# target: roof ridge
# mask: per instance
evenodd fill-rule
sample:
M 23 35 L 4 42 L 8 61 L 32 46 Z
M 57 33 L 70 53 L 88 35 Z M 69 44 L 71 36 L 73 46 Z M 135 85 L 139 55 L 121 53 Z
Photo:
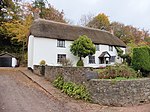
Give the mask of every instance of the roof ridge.
M 56 21 L 43 19 L 39 18 L 34 20 L 36 22 L 37 22 L 41 21 L 46 22 L 58 24 L 63 25 L 75 27 L 80 28 L 85 28 L 86 29 L 98 31 L 107 33 L 112 35 L 109 31 L 97 29 L 98 28 L 94 28 L 86 26 L 74 25 L 69 24 Z

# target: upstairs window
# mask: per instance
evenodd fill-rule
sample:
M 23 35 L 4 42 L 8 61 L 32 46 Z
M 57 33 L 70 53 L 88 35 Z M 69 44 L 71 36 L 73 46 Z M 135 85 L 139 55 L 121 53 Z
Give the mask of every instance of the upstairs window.
M 113 46 L 109 46 L 109 51 L 113 51 Z
M 62 60 L 66 59 L 66 54 L 58 54 L 57 57 L 57 63 L 61 63 Z
M 95 64 L 95 56 L 89 55 L 89 64 Z
M 100 51 L 99 44 L 95 44 L 96 50 L 96 51 Z
M 57 40 L 57 47 L 65 47 L 65 40 Z

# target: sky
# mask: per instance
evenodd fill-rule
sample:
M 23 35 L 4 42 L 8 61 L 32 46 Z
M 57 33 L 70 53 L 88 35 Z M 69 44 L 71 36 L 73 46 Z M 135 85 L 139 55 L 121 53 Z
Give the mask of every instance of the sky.
M 90 13 L 95 15 L 93 16 L 95 16 L 100 13 L 104 13 L 109 17 L 110 21 L 116 21 L 122 23 L 126 25 L 131 25 L 141 29 L 150 30 L 150 0 L 48 0 L 48 2 L 60 11 L 63 10 L 65 14 L 65 18 L 69 19 L 75 24 L 77 24 L 79 21 L 82 15 L 85 15 Z

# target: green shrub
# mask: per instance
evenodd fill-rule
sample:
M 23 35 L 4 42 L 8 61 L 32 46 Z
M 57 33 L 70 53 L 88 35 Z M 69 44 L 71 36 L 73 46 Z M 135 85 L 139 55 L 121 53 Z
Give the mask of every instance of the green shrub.
M 138 75 L 135 70 L 131 68 L 126 65 L 116 65 L 114 66 L 109 66 L 104 69 L 103 69 L 99 71 L 99 75 L 100 79 L 113 79 L 117 77 L 131 78 L 138 77 Z
M 40 63 L 40 65 L 45 65 L 46 63 L 46 61 L 45 60 L 41 60 Z
M 77 66 L 84 66 L 84 63 L 82 59 L 77 62 Z
M 64 80 L 62 76 L 58 76 L 54 81 L 53 83 L 55 87 L 56 87 L 62 90 L 62 92 L 66 93 L 67 95 L 75 98 L 76 99 L 82 99 L 86 101 L 90 101 L 90 97 L 89 93 L 83 85 L 78 85 L 72 82 L 64 82 Z
M 132 65 L 135 70 L 139 70 L 144 73 L 145 72 L 150 72 L 150 47 L 145 46 L 143 47 L 134 48 L 133 50 Z
M 62 89 L 63 88 L 64 80 L 62 76 L 58 76 L 53 82 L 53 85 L 59 89 Z

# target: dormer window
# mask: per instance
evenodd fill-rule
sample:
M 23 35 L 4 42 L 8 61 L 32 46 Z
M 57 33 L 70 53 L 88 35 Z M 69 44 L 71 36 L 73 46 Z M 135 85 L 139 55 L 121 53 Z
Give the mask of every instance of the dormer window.
M 57 42 L 57 47 L 65 47 L 65 40 L 58 39 Z

